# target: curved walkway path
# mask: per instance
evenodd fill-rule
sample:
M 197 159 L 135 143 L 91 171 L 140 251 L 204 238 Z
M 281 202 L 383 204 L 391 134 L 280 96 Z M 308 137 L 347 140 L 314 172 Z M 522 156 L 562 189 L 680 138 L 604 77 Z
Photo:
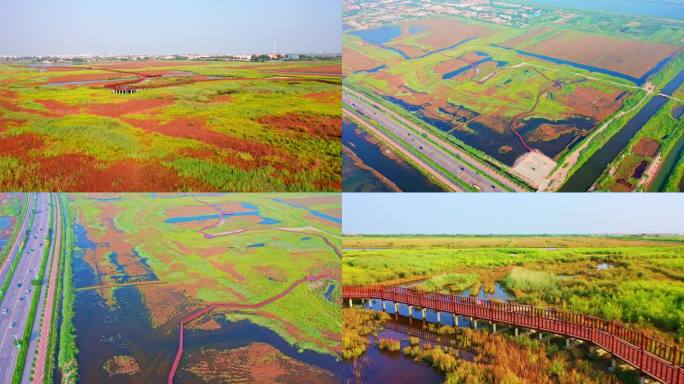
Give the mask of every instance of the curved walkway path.
M 667 384 L 684 384 L 684 355 L 678 347 L 666 344 L 616 322 L 585 315 L 540 308 L 524 305 L 492 301 L 453 295 L 423 292 L 407 288 L 380 286 L 361 286 L 359 287 L 343 287 L 343 299 L 348 299 L 350 303 L 354 299 L 379 299 L 455 315 L 467 316 L 492 322 L 531 329 L 586 341 L 603 349 L 653 378 Z
M 288 295 L 298 286 L 304 283 L 330 278 L 330 276 L 324 275 L 319 275 L 315 276 L 308 276 L 295 281 L 283 291 L 269 298 L 255 304 L 237 303 L 213 303 L 197 311 L 190 314 L 181 320 L 179 336 L 179 344 L 176 356 L 172 365 L 168 378 L 168 384 L 173 384 L 173 380 L 183 354 L 184 331 L 186 324 L 195 320 L 217 309 L 241 310 L 244 309 L 257 309 L 280 299 Z

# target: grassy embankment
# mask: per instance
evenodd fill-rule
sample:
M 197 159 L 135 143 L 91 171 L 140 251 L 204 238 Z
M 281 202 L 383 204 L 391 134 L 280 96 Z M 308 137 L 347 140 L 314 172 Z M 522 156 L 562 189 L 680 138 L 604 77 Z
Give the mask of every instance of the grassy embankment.
M 58 195 L 56 201 L 60 208 L 61 221 L 62 225 L 61 231 L 60 248 L 57 252 L 58 261 L 56 279 L 53 283 L 56 287 L 54 297 L 46 299 L 53 301 L 49 337 L 44 370 L 45 373 L 43 383 L 50 384 L 54 382 L 54 373 L 58 358 L 56 354 L 59 340 L 59 321 L 61 310 L 62 297 L 64 276 L 63 276 L 66 251 L 65 245 L 67 234 L 71 229 L 64 224 L 66 223 L 67 211 L 63 204 L 61 195 Z
M 61 292 L 61 324 L 59 330 L 59 353 L 57 359 L 57 364 L 61 373 L 61 384 L 75 384 L 78 380 L 78 349 L 76 343 L 76 331 L 73 323 L 75 299 L 75 294 L 73 284 L 72 258 L 74 243 L 74 236 L 72 224 L 73 219 L 67 195 L 60 195 L 60 201 L 62 205 L 65 231 L 63 251 L 64 251 L 62 269 L 63 267 L 62 279 L 60 288 Z

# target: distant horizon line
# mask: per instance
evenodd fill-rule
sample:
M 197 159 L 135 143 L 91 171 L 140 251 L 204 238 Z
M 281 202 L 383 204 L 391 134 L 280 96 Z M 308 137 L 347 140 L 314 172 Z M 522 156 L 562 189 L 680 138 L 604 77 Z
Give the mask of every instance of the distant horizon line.
M 604 232 L 600 233 L 595 233 L 513 233 L 492 233 L 486 234 L 464 233 L 456 233 L 452 234 L 446 233 L 421 234 L 413 233 L 396 233 L 392 234 L 388 233 L 343 233 L 344 236 L 399 236 L 422 237 L 451 237 L 472 236 L 481 237 L 504 236 L 524 237 L 537 236 L 684 236 L 684 233 L 672 232 Z
M 235 53 L 221 52 L 223 53 L 137 53 L 95 54 L 91 53 L 65 54 L 48 54 L 32 55 L 26 54 L 22 55 L 12 54 L 0 54 L 0 57 L 106 57 L 129 56 L 166 56 L 170 55 L 181 56 L 219 56 L 256 55 L 271 55 L 275 53 L 271 52 L 257 52 Z M 332 56 L 337 55 L 342 55 L 342 52 L 276 52 L 277 55 L 288 55 L 292 54 L 299 55 L 328 55 Z

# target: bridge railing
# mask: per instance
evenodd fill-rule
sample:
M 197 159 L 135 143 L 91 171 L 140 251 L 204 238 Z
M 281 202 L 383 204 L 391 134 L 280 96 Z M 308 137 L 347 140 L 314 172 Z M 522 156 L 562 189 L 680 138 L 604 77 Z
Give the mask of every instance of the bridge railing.
M 172 364 L 168 378 L 168 384 L 173 384 L 173 380 L 183 355 L 184 334 L 184 330 L 187 323 L 191 322 L 203 316 L 214 309 L 214 305 L 210 305 L 200 310 L 195 312 L 187 316 L 181 320 L 179 330 L 179 346 L 176 355 Z
M 618 322 L 581 314 L 559 311 L 552 308 L 540 308 L 526 305 L 445 294 L 419 291 L 411 288 L 379 286 L 360 286 L 356 287 L 343 287 L 343 298 L 348 299 L 361 298 L 378 299 L 465 316 L 567 336 L 588 341 L 608 351 L 653 377 L 668 383 L 684 384 L 684 356 L 678 347 L 664 343 Z

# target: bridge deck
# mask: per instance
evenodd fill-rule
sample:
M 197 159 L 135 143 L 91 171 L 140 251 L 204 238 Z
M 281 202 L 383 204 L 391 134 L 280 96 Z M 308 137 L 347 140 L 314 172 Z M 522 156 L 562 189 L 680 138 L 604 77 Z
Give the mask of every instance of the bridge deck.
M 591 342 L 638 369 L 645 374 L 666 384 L 684 384 L 684 356 L 679 348 L 661 342 L 615 321 L 610 321 L 586 315 L 539 308 L 525 305 L 485 300 L 461 296 L 423 292 L 407 288 L 380 286 L 365 286 L 361 287 L 343 287 L 343 299 L 378 299 L 459 315 L 551 333 Z

